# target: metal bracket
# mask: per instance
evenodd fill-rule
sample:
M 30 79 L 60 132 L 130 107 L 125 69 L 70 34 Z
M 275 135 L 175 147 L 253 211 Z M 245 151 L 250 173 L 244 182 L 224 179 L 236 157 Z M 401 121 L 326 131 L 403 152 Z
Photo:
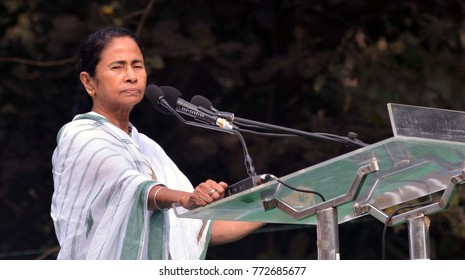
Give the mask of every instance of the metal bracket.
M 315 214 L 320 211 L 340 205 L 351 201 L 355 199 L 358 195 L 365 180 L 367 175 L 374 172 L 379 171 L 379 167 L 377 159 L 373 159 L 369 164 L 360 167 L 357 172 L 348 192 L 345 194 L 323 202 L 309 207 L 305 209 L 298 210 L 281 199 L 276 197 L 276 193 L 271 197 L 266 198 L 262 200 L 262 205 L 265 210 L 266 211 L 277 208 L 294 218 L 299 219 L 305 218 Z
M 426 215 L 436 213 L 446 209 L 449 207 L 456 190 L 458 186 L 464 184 L 465 180 L 465 169 L 459 174 L 450 178 L 451 185 L 450 183 L 444 191 L 441 197 L 437 202 L 433 202 L 419 206 L 414 209 L 410 210 L 400 214 L 395 215 L 391 217 L 382 210 L 373 205 L 369 204 L 357 205 L 358 210 L 363 209 L 364 212 L 371 215 L 380 221 L 390 226 L 398 225 L 407 221 L 410 217 L 419 215 L 420 214 Z

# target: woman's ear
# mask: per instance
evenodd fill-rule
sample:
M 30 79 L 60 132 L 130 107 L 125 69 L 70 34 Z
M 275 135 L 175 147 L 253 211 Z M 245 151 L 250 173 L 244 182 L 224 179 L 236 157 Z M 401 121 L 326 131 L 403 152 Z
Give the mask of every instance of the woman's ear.
M 88 72 L 83 71 L 83 72 L 80 73 L 79 77 L 84 87 L 87 92 L 91 97 L 95 94 L 95 90 L 93 84 L 93 80 L 91 76 L 90 76 Z

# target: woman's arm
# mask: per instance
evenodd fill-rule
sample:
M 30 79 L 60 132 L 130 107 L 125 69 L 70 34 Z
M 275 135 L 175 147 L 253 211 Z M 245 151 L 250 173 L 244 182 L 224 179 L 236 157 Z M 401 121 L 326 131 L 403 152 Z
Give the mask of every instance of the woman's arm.
M 154 211 L 171 207 L 173 203 L 178 203 L 183 207 L 187 209 L 193 209 L 199 206 L 204 206 L 224 197 L 224 192 L 227 187 L 227 184 L 223 182 L 218 183 L 212 180 L 207 180 L 196 187 L 192 193 L 170 189 L 162 185 L 157 185 L 152 188 L 149 193 L 148 210 Z M 210 245 L 218 245 L 236 241 L 246 236 L 255 230 L 263 226 L 266 223 L 255 222 L 233 221 L 224 221 L 216 220 L 213 221 L 212 230 L 210 241 Z
M 224 195 L 224 191 L 227 187 L 227 184 L 223 182 L 218 183 L 210 179 L 199 184 L 192 193 L 170 189 L 162 185 L 156 185 L 150 190 L 148 198 L 148 210 L 154 211 L 169 208 L 171 208 L 173 203 L 178 203 L 183 207 L 187 209 L 193 209 L 199 206 L 204 206 L 223 197 Z
M 210 245 L 219 245 L 236 241 L 246 236 L 251 233 L 255 230 L 265 225 L 265 223 L 257 222 L 233 221 L 225 221 L 215 220 L 213 222 L 211 236 L 210 241 Z

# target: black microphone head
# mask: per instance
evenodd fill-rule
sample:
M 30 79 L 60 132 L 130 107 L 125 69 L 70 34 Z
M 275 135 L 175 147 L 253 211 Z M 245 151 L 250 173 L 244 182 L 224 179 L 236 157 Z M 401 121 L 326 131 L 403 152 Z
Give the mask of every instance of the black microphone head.
M 178 98 L 182 97 L 182 95 L 180 91 L 173 87 L 169 86 L 164 86 L 160 87 L 163 93 L 166 100 L 170 106 L 174 109 L 176 109 L 177 103 Z
M 192 97 L 191 102 L 193 104 L 197 106 L 202 107 L 208 109 L 214 109 L 210 100 L 207 99 L 207 98 L 200 95 L 196 95 Z
M 172 114 L 171 112 L 160 104 L 160 99 L 164 98 L 164 94 L 162 90 L 157 86 L 153 84 L 151 84 L 146 87 L 145 94 L 145 96 L 152 104 L 158 111 L 164 114 Z
M 213 106 L 210 100 L 207 99 L 207 98 L 200 95 L 196 95 L 192 97 L 191 102 L 193 104 L 199 107 L 201 107 L 209 110 L 213 112 L 218 117 L 223 118 L 231 122 L 235 121 L 234 120 L 234 114 L 232 113 L 219 111 L 215 108 Z

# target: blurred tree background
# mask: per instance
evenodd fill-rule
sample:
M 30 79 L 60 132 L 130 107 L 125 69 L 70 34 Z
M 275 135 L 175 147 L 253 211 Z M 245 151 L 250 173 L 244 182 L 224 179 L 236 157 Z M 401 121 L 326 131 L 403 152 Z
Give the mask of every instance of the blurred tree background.
M 121 1 L 59 0 L 3 0 L 0 4 L 0 251 L 1 259 L 52 259 L 56 257 L 57 242 L 49 212 L 53 189 L 51 159 L 59 128 L 71 119 L 78 78 L 74 65 L 79 47 L 90 32 L 107 25 L 124 26 L 136 32 L 145 46 L 149 83 L 173 86 L 180 90 L 186 100 L 197 94 L 205 96 L 220 110 L 233 112 L 240 117 L 308 131 L 331 133 L 344 136 L 354 130 L 365 143 L 373 143 L 392 137 L 386 103 L 398 103 L 465 111 L 465 2 L 458 0 L 404 1 L 370 0 L 235 0 L 130 0 Z M 233 183 L 246 177 L 242 149 L 236 137 L 185 126 L 171 116 L 159 114 L 145 99 L 133 112 L 131 121 L 143 132 L 160 143 L 194 184 L 209 177 Z M 268 225 L 259 231 L 233 244 L 210 247 L 207 259 L 316 259 L 316 228 L 312 226 Z M 246 136 L 246 141 L 258 172 L 282 176 L 351 151 L 342 145 L 313 139 Z M 432 259 L 465 259 L 465 194 L 459 190 L 451 210 L 431 216 Z M 339 225 L 341 259 L 380 259 L 383 224 L 369 217 Z M 408 259 L 408 242 L 405 224 L 388 230 L 386 256 L 391 259 Z

